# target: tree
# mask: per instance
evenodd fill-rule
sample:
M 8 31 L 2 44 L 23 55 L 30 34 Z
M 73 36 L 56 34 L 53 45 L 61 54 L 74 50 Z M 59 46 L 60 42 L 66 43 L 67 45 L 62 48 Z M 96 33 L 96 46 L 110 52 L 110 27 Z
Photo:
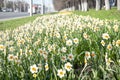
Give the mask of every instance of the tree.
M 88 11 L 88 1 L 86 0 L 84 0 L 84 3 L 85 11 Z
M 7 4 L 7 8 L 12 8 L 13 6 L 13 2 L 12 1 L 8 1 Z
M 65 8 L 65 0 L 53 0 L 53 2 L 55 10 L 59 10 L 58 11 L 64 8 Z
M 105 8 L 106 10 L 110 10 L 110 4 L 109 0 L 105 0 Z
M 101 4 L 100 0 L 96 0 L 96 11 L 97 11 L 101 9 L 100 4 Z
M 87 11 L 88 9 L 88 1 L 86 0 L 81 0 L 81 5 L 82 11 Z
M 117 0 L 117 10 L 119 10 L 120 12 L 120 0 Z
M 81 10 L 81 2 L 82 1 L 78 0 L 78 10 Z
M 0 0 L 0 7 L 3 7 L 3 0 Z
M 82 9 L 80 10 L 84 11 L 84 0 L 81 0 L 81 7 Z

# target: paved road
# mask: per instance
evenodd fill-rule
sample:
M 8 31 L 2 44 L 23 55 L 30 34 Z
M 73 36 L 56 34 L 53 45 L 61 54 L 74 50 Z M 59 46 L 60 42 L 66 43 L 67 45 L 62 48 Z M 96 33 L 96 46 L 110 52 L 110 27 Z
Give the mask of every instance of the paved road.
M 23 17 L 29 16 L 30 15 L 26 12 L 0 12 L 0 21 L 5 20 L 9 20 L 10 19 Z

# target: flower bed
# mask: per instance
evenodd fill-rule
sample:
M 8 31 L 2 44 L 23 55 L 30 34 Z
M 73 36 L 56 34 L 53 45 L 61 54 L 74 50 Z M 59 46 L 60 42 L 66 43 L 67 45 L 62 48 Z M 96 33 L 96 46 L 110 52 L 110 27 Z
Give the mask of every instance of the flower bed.
M 118 21 L 113 21 L 96 19 L 89 16 L 84 17 L 72 14 L 60 15 L 62 14 L 57 14 L 55 15 L 50 15 L 39 17 L 32 23 L 27 24 L 18 28 L 14 30 L 1 31 L 0 34 L 0 78 L 3 80 L 34 80 L 32 79 L 41 80 L 60 80 L 58 79 L 67 80 L 89 80 L 108 79 L 112 80 L 113 79 L 119 79 L 120 75 L 120 68 L 119 70 L 120 62 L 120 25 Z

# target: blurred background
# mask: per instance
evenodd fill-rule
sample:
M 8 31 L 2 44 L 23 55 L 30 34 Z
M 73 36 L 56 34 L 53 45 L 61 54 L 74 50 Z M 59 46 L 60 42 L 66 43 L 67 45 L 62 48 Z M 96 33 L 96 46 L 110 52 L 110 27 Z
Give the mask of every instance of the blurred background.
M 0 0 L 0 12 L 28 12 L 29 14 L 30 10 L 30 0 Z M 32 0 L 33 5 L 32 3 L 33 14 L 34 13 L 41 13 L 42 9 L 43 7 L 44 9 L 44 11 L 45 13 L 52 12 L 54 11 L 53 2 L 52 0 Z

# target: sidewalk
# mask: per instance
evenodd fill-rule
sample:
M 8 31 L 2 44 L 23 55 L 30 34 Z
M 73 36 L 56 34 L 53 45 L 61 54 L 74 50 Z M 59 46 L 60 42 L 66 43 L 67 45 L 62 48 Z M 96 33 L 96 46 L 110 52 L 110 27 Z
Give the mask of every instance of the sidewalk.
M 29 13 L 25 12 L 0 12 L 0 21 L 11 20 L 12 19 L 21 18 L 29 16 Z
M 23 18 L 29 17 L 31 16 L 23 16 L 21 17 L 16 17 L 12 18 L 0 19 L 0 23 L 2 21 L 6 21 L 11 20 Z

